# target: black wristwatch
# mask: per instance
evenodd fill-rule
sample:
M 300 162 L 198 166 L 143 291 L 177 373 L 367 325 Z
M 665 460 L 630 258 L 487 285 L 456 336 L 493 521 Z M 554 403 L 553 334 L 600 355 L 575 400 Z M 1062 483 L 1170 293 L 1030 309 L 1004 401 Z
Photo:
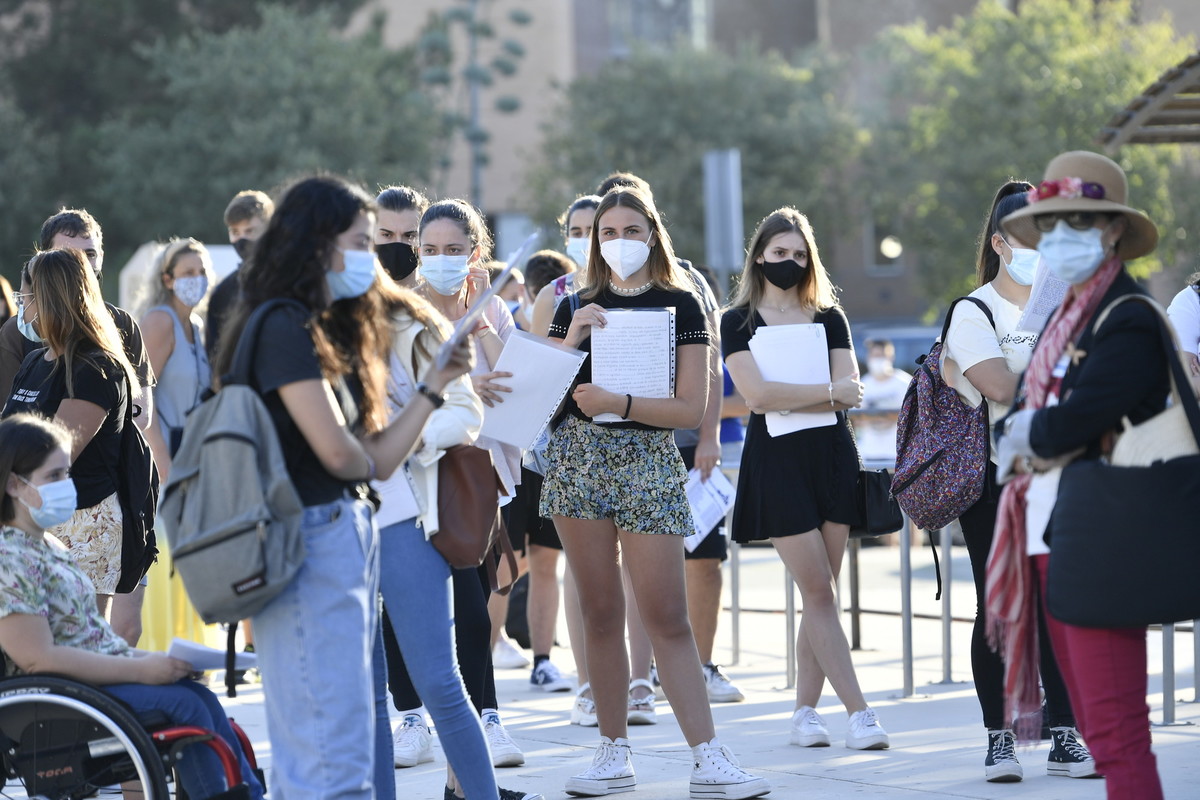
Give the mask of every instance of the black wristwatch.
M 423 382 L 419 382 L 415 388 L 416 392 L 423 396 L 431 402 L 435 409 L 441 407 L 445 401 L 445 396 L 434 392 Z

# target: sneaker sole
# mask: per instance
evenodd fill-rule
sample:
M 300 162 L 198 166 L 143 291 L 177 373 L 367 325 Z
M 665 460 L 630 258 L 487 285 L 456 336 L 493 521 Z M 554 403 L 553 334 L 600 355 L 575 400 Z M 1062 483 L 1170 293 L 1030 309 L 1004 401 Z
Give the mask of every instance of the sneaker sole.
M 767 794 L 772 790 L 766 779 L 758 778 L 748 782 L 735 784 L 712 784 L 691 782 L 690 787 L 690 797 L 696 800 L 706 800 L 710 798 L 721 798 L 725 800 L 746 800 Z
M 498 768 L 522 766 L 525 762 L 525 758 L 523 753 L 502 753 L 502 754 L 492 754 L 492 763 L 494 768 Z
M 566 782 L 565 790 L 568 794 L 578 796 L 605 796 L 611 794 L 633 791 L 636 787 L 636 779 L 633 775 L 624 777 L 605 779 L 589 779 L 571 778 Z
M 871 737 L 860 740 L 846 740 L 846 746 L 848 749 L 861 750 L 881 750 L 890 748 L 890 743 L 887 737 Z
M 985 767 L 985 776 L 987 782 L 998 783 L 1010 783 L 1021 782 L 1023 779 L 1023 771 L 1020 765 L 999 765 L 991 767 Z
M 710 702 L 725 703 L 743 702 L 745 698 L 743 694 L 739 692 L 735 693 L 727 694 L 722 695 L 710 693 L 708 695 Z
M 397 768 L 411 768 L 423 763 L 433 762 L 434 758 L 432 751 L 422 754 L 416 758 L 406 758 L 398 756 L 394 757 L 394 766 Z
M 1086 778 L 1097 778 L 1101 777 L 1096 770 L 1095 762 L 1059 763 L 1047 763 L 1047 774 L 1051 776 L 1085 779 Z
M 831 744 L 831 738 L 827 735 L 816 734 L 810 735 L 801 735 L 793 733 L 790 739 L 790 744 L 801 747 L 829 747 Z
M 559 682 L 539 685 L 531 683 L 531 690 L 551 693 L 552 692 L 563 692 L 571 690 L 573 688 L 571 684 L 567 682 Z

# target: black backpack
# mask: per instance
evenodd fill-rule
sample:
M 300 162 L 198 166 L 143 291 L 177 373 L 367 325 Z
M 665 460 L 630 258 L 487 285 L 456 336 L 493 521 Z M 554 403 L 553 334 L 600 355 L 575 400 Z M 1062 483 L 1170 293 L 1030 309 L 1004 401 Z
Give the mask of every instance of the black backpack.
M 120 444 L 120 454 L 115 482 L 123 519 L 122 535 L 121 571 L 116 589 L 117 593 L 130 593 L 134 590 L 157 558 L 158 551 L 154 527 L 159 495 L 159 475 L 150 449 L 141 430 L 134 424 L 133 413 L 134 386 L 126 375 L 125 379 L 128 395 Z

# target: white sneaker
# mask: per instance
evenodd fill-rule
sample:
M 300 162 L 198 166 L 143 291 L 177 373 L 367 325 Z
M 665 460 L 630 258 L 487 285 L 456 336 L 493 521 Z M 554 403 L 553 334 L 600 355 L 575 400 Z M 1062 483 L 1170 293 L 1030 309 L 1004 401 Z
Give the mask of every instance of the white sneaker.
M 873 709 L 868 707 L 851 715 L 849 719 L 849 728 L 846 740 L 846 747 L 851 749 L 866 750 L 887 749 L 890 745 L 888 734 L 882 728 Z
M 791 731 L 790 744 L 804 747 L 826 747 L 831 745 L 831 739 L 828 729 L 820 715 L 811 706 L 803 706 L 793 713 L 791 721 Z
M 644 679 L 638 679 L 630 682 L 630 693 L 628 697 L 627 723 L 633 725 L 651 725 L 657 723 L 657 714 L 655 708 L 655 697 L 652 683 Z M 649 690 L 650 694 L 641 698 L 635 698 L 632 693 L 634 689 L 640 687 Z
M 595 753 L 592 764 L 586 771 L 568 779 L 564 790 L 569 794 L 580 796 L 600 796 L 631 791 L 636 787 L 636 779 L 631 761 L 630 746 L 627 738 L 619 738 L 614 741 L 601 735 L 601 742 Z
M 493 649 L 493 667 L 497 669 L 523 669 L 529 667 L 531 663 L 519 649 L 506 637 L 501 636 Z
M 710 662 L 702 665 L 708 696 L 710 702 L 741 702 L 745 699 L 743 694 L 730 680 L 720 667 Z
M 408 714 L 403 719 L 400 725 L 394 732 L 394 765 L 399 768 L 413 767 L 433 760 L 432 745 L 432 736 L 422 716 L 415 714 Z
M 585 727 L 597 727 L 598 723 L 596 713 L 595 703 L 591 697 L 584 697 L 584 693 L 590 690 L 590 684 L 586 683 L 578 691 L 571 709 L 570 724 Z
M 494 711 L 485 711 L 482 717 L 485 733 L 491 754 L 493 767 L 511 767 L 523 765 L 526 761 L 523 752 L 511 737 L 502 724 L 499 715 Z
M 731 752 L 714 738 L 711 742 L 705 742 L 692 748 L 693 762 L 690 785 L 690 797 L 703 799 L 710 798 L 722 798 L 726 800 L 743 800 L 764 795 L 772 791 L 769 783 L 763 778 L 752 775 L 741 769 Z
M 544 660 L 532 669 L 530 680 L 531 689 L 549 692 L 555 692 L 570 691 L 571 683 L 563 677 L 557 667 L 548 660 Z

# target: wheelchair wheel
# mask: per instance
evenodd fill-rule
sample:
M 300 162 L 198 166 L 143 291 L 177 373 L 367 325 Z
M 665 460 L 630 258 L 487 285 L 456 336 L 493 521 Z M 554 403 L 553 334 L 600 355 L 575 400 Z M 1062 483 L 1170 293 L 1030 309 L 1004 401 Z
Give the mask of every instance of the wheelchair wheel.
M 99 690 L 72 680 L 49 676 L 21 676 L 0 681 L 0 740 L 6 777 L 21 780 L 29 797 L 43 797 L 52 800 L 76 800 L 93 795 L 102 787 L 134 780 L 141 781 L 146 800 L 169 800 L 165 768 L 152 739 L 125 705 Z

